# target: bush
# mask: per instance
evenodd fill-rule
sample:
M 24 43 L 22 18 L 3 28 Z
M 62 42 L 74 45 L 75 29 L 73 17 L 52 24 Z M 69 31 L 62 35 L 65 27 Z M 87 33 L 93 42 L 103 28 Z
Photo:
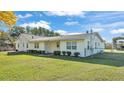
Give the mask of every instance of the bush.
M 62 51 L 62 54 L 65 56 L 66 55 L 66 51 Z
M 27 53 L 32 53 L 32 50 L 27 50 Z
M 70 56 L 71 56 L 71 52 L 69 51 L 67 51 L 67 55 Z
M 38 51 L 39 54 L 45 54 L 45 51 L 43 50 Z
M 36 54 L 37 52 L 37 50 L 32 50 L 32 53 Z
M 45 54 L 45 50 L 41 50 L 43 51 L 40 53 Z
M 54 51 L 54 55 L 61 55 L 61 51 Z
M 27 50 L 27 53 L 36 54 L 45 54 L 45 51 L 43 50 Z
M 7 55 L 13 55 L 24 54 L 27 52 L 23 51 L 16 51 L 14 52 L 8 52 Z
M 74 52 L 74 56 L 77 57 L 79 57 L 80 53 L 78 52 Z

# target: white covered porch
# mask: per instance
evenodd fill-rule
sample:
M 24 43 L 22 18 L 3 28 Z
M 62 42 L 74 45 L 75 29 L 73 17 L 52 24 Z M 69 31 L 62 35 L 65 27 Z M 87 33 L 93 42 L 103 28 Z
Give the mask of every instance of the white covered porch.
M 53 53 L 55 51 L 59 51 L 60 49 L 60 41 L 46 41 L 45 43 L 44 41 L 45 47 L 45 52 L 48 53 Z

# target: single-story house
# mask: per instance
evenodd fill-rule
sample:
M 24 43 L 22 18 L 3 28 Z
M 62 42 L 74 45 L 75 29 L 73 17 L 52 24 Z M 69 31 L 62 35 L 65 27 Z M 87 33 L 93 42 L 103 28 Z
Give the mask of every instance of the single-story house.
M 119 39 L 116 41 L 116 45 L 117 49 L 124 50 L 124 39 Z
M 113 47 L 118 50 L 124 50 L 124 36 L 119 36 L 121 37 L 114 37 L 113 40 Z
M 104 46 L 104 41 L 100 35 L 96 32 L 94 32 L 90 33 L 79 34 L 71 35 L 64 35 L 48 37 L 38 36 L 27 34 L 20 34 L 20 35 L 16 42 L 16 49 L 19 51 L 37 50 L 44 50 L 46 54 L 47 53 L 53 53 L 55 51 L 70 51 L 72 56 L 74 55 L 74 52 L 78 52 L 81 54 L 78 56 L 83 57 L 85 57 L 99 53 L 103 52 L 105 45 Z

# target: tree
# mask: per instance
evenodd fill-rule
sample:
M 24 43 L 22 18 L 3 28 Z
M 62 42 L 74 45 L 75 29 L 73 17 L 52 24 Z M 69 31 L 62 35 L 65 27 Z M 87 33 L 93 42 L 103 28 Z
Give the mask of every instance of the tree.
M 45 28 L 39 27 L 40 28 L 36 28 L 38 27 L 32 28 L 28 26 L 27 28 L 26 26 L 26 30 L 25 33 L 36 35 L 41 36 L 58 36 L 59 34 L 60 33 L 56 33 L 53 31 L 49 30 Z
M 5 46 L 7 44 L 5 43 L 9 38 L 8 37 L 8 33 L 1 30 L 0 31 L 0 46 Z
M 32 27 L 28 26 L 24 29 L 26 29 L 26 33 L 31 33 L 31 28 Z
M 15 12 L 9 11 L 0 11 L 0 21 L 5 23 L 9 28 L 15 24 L 16 24 L 17 18 L 14 13 Z
M 15 12 L 9 11 L 0 11 L 0 23 L 1 27 L 3 23 L 9 28 L 9 32 L 13 31 L 11 30 L 12 26 L 16 24 L 17 18 L 15 14 L 13 13 Z M 10 35 L 8 35 L 9 40 L 13 46 L 14 44 L 13 37 L 12 39 Z
M 10 32 L 10 35 L 13 37 L 18 37 L 21 33 L 25 33 L 25 28 L 23 27 L 18 26 L 14 26 L 14 28 L 13 26 Z

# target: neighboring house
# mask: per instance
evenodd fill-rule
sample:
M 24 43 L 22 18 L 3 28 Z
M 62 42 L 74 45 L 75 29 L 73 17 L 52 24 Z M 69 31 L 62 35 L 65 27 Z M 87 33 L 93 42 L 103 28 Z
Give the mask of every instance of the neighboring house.
M 105 49 L 112 49 L 112 43 L 110 43 L 106 42 L 105 45 Z
M 122 50 L 124 50 L 124 39 L 118 39 L 116 42 L 116 48 Z
M 12 44 L 7 40 L 3 42 L 3 41 L 0 40 L 0 51 L 10 51 L 14 50 L 14 48 Z M 1 44 L 1 42 L 2 42 L 2 43 Z
M 113 47 L 116 49 L 120 50 L 124 50 L 124 36 L 120 36 L 118 37 L 114 37 L 113 40 Z
M 72 52 L 72 57 L 74 53 L 74 52 L 78 52 L 80 53 L 80 57 L 84 57 L 89 56 L 94 54 L 103 52 L 105 45 L 104 46 L 104 41 L 101 37 L 97 32 L 92 32 L 94 33 L 77 34 L 73 35 L 65 35 L 49 37 L 43 37 L 37 36 L 26 34 L 21 34 L 16 42 L 16 49 L 19 51 L 36 50 L 43 50 L 47 53 L 53 53 L 55 51 L 68 51 Z

